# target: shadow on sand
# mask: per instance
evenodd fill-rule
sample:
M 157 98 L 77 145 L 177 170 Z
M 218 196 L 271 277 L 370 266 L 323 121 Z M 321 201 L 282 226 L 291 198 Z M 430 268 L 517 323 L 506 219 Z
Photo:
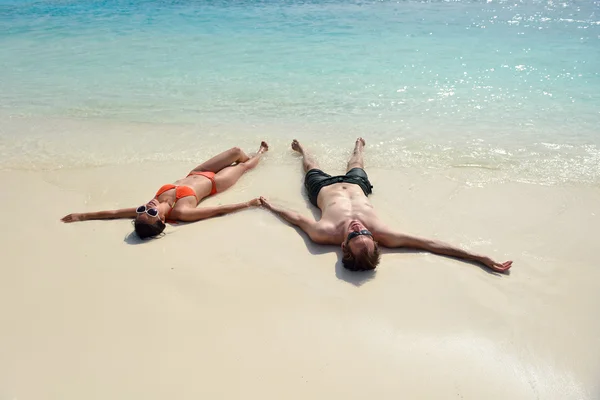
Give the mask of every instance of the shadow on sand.
M 377 272 L 373 271 L 350 271 L 344 268 L 342 261 L 342 254 L 341 247 L 337 247 L 332 245 L 324 245 L 316 244 L 300 229 L 296 227 L 293 227 L 302 238 L 309 252 L 314 255 L 320 255 L 332 252 L 335 252 L 337 256 L 337 261 L 335 265 L 335 269 L 336 277 L 358 287 L 364 284 L 374 278 Z
M 138 245 L 148 243 L 153 240 L 157 240 L 161 239 L 166 236 L 166 233 L 162 233 L 157 236 L 150 238 L 145 239 L 141 239 L 135 232 L 131 232 L 124 237 L 123 241 L 128 244 L 131 245 Z
M 141 239 L 136 233 L 135 231 L 132 231 L 125 236 L 123 240 L 126 243 L 130 245 L 135 245 L 144 244 L 149 242 L 153 240 L 156 240 L 164 238 L 167 234 L 165 231 L 154 237 L 149 238 L 145 239 Z M 179 223 L 177 225 L 182 225 L 185 223 Z M 169 222 L 167 225 L 171 225 Z M 132 228 L 133 226 L 133 221 L 132 223 Z

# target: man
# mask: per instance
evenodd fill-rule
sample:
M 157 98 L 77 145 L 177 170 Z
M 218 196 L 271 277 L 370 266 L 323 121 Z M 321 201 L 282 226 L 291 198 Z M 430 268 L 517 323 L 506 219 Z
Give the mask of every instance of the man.
M 318 222 L 272 204 L 261 196 L 262 205 L 292 224 L 302 229 L 317 244 L 341 244 L 344 268 L 355 271 L 376 269 L 380 259 L 379 245 L 391 248 L 412 248 L 448 256 L 479 262 L 496 272 L 505 272 L 511 267 L 512 261 L 501 263 L 495 261 L 488 257 L 470 252 L 436 240 L 431 240 L 403 234 L 390 228 L 379 219 L 367 197 L 371 192 L 372 186 L 363 167 L 363 152 L 365 141 L 361 138 L 357 138 L 352 156 L 348 162 L 346 175 L 332 177 L 319 169 L 316 161 L 297 140 L 293 140 L 292 149 L 303 155 L 303 165 L 305 173 L 305 185 L 311 202 L 322 211 L 322 217 Z

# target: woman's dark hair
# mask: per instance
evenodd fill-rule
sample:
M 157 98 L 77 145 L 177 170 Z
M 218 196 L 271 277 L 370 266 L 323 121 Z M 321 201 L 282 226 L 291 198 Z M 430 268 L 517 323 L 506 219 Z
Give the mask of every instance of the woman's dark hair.
M 163 232 L 166 226 L 164 222 L 159 219 L 157 221 L 151 224 L 143 222 L 136 220 L 134 226 L 135 231 L 140 238 L 144 239 L 156 236 Z

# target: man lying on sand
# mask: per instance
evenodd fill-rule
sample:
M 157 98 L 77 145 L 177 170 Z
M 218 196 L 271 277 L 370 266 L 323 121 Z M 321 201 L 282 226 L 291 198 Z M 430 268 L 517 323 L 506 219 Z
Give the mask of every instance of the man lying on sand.
M 357 138 L 352 156 L 347 165 L 347 174 L 340 176 L 331 176 L 318 169 L 318 164 L 297 140 L 292 141 L 292 148 L 303 156 L 303 165 L 305 172 L 305 185 L 311 202 L 322 210 L 322 217 L 318 222 L 272 204 L 261 196 L 262 205 L 292 224 L 297 226 L 307 233 L 311 240 L 319 244 L 337 244 L 341 243 L 344 267 L 353 271 L 375 269 L 380 260 L 379 244 L 391 248 L 410 248 L 428 251 L 434 253 L 478 262 L 497 272 L 505 272 L 511 267 L 512 261 L 499 263 L 486 256 L 472 253 L 439 241 L 421 238 L 404 234 L 388 227 L 376 215 L 367 197 L 371 193 L 372 186 L 363 167 L 363 149 L 366 142 L 361 138 Z

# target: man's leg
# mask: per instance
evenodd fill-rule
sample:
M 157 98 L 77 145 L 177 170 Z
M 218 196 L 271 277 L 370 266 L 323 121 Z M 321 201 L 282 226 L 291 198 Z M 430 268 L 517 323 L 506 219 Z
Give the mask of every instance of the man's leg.
M 358 137 L 355 143 L 355 147 L 353 153 L 348 162 L 346 176 L 349 177 L 354 178 L 355 181 L 352 183 L 357 183 L 363 190 L 365 197 L 372 193 L 372 189 L 373 187 L 369 179 L 367 174 L 364 170 L 363 156 L 363 152 L 365 144 L 365 139 Z M 355 182 L 357 178 L 358 182 Z
M 314 206 L 318 208 L 318 195 L 323 186 L 325 186 L 327 180 L 332 177 L 320 170 L 318 164 L 312 155 L 308 154 L 300 143 L 295 138 L 291 145 L 292 149 L 298 152 L 302 155 L 303 167 L 305 172 L 304 183 L 309 199 Z
M 319 168 L 318 164 L 312 155 L 308 154 L 300 143 L 295 139 L 294 139 L 291 145 L 292 149 L 300 153 L 303 157 L 303 166 L 305 173 L 312 169 L 317 169 Z
M 193 171 L 198 172 L 207 171 L 216 173 L 229 166 L 234 163 L 243 163 L 249 160 L 249 158 L 239 147 L 235 147 L 228 150 L 217 155 L 193 169 Z
M 247 160 L 234 165 L 229 165 L 218 172 L 215 176 L 215 182 L 217 191 L 222 192 L 235 184 L 243 174 L 257 166 L 263 153 L 269 150 L 267 143 L 263 141 L 257 153 L 253 157 L 245 159 Z
M 348 162 L 347 167 L 347 172 L 354 168 L 359 168 L 364 169 L 363 155 L 363 151 L 365 144 L 364 138 L 357 138 L 353 152 Z

